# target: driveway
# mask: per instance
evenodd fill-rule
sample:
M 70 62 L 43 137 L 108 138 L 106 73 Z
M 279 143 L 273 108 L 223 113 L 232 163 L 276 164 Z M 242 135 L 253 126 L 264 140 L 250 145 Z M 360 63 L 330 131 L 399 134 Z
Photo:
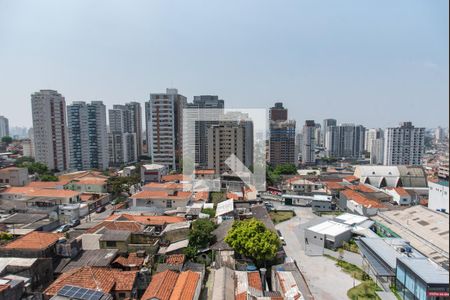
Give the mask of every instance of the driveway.
M 282 234 L 286 242 L 285 251 L 287 255 L 295 259 L 300 270 L 304 276 L 311 292 L 316 300 L 328 299 L 333 300 L 339 300 L 348 299 L 347 291 L 361 282 L 355 280 L 349 275 L 343 272 L 336 266 L 334 261 L 323 256 L 306 256 L 303 244 L 299 240 L 300 232 L 299 228 L 301 224 L 311 221 L 318 217 L 312 213 L 311 208 L 294 207 L 297 216 L 285 222 L 280 223 L 276 227 Z

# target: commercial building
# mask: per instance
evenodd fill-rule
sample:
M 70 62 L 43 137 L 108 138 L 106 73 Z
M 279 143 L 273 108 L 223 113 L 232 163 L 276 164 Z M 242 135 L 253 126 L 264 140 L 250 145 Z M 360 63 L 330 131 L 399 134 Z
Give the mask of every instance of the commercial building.
M 141 166 L 141 180 L 143 183 L 154 182 L 161 182 L 163 176 L 167 175 L 168 173 L 168 167 L 164 165 L 154 164 L 146 164 Z
M 420 165 L 425 147 L 425 128 L 414 127 L 411 122 L 402 122 L 399 127 L 390 127 L 385 130 L 385 134 L 384 161 L 384 165 Z
M 66 105 L 64 97 L 56 91 L 52 90 L 41 90 L 31 95 L 32 109 L 34 141 L 35 157 L 36 161 L 46 164 L 50 170 L 51 169 L 62 171 L 69 169 L 69 159 L 68 140 L 66 116 Z
M 310 247 L 311 245 L 320 247 L 321 248 L 335 249 L 340 247 L 352 237 L 352 230 L 351 226 L 330 220 L 321 223 L 305 229 L 305 235 L 304 233 L 305 243 L 305 247 Z
M 183 146 L 182 137 L 182 118 L 183 110 L 187 102 L 186 97 L 178 93 L 177 89 L 167 89 L 166 93 L 150 94 L 150 99 L 146 106 L 146 124 L 147 142 L 152 163 L 166 165 L 172 170 L 176 170 L 179 166 L 181 158 Z
M 302 163 L 305 164 L 315 164 L 316 159 L 315 155 L 316 139 L 316 125 L 314 121 L 315 120 L 307 120 L 304 125 L 303 128 L 303 136 L 302 159 Z
M 327 153 L 329 157 L 341 158 L 358 159 L 362 157 L 364 149 L 365 135 L 365 129 L 362 125 L 346 124 L 342 124 L 337 126 L 328 126 L 325 135 L 325 146 Z
M 93 101 L 89 104 L 79 101 L 67 106 L 69 144 L 70 164 L 70 169 L 77 170 L 84 170 L 95 169 L 104 170 L 108 168 L 109 164 L 108 138 L 107 133 L 106 108 L 102 101 Z
M 354 176 L 360 179 L 361 184 L 362 183 L 371 185 L 377 188 L 388 187 L 420 188 L 427 188 L 427 177 L 424 169 L 419 166 L 406 166 L 402 165 L 396 166 L 370 166 L 360 165 L 355 167 Z
M 435 210 L 441 211 L 449 213 L 449 181 L 440 181 L 436 182 L 428 181 L 429 189 L 428 208 Z
M 28 184 L 29 180 L 28 169 L 26 168 L 11 167 L 7 167 L 7 168 L 0 169 L 0 185 L 20 186 L 24 186 Z
M 7 118 L 5 117 L 0 115 L 0 138 L 2 137 L 9 136 L 9 122 Z
M 210 126 L 219 124 L 219 121 L 198 121 L 193 129 L 195 132 L 195 161 L 196 165 L 202 168 L 207 167 L 208 155 L 208 151 L 207 130 Z M 196 110 L 203 110 L 201 115 L 205 114 L 205 110 L 212 109 L 211 113 L 214 114 L 220 109 L 224 110 L 224 100 L 219 99 L 219 97 L 215 95 L 202 95 L 198 96 L 194 96 L 193 102 L 187 104 L 186 108 Z M 217 119 L 220 117 L 216 115 Z

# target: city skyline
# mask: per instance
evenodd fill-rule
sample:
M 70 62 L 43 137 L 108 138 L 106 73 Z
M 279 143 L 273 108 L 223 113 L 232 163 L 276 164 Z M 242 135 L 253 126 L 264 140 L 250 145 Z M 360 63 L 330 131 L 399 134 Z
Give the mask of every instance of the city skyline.
M 201 5 L 201 2 L 178 3 L 173 10 L 170 4 L 159 2 L 145 3 L 140 1 L 134 6 L 117 4 L 90 6 L 87 11 L 87 2 L 63 3 L 44 1 L 37 4 L 28 1 L 0 2 L 0 40 L 4 46 L 0 51 L 1 79 L 6 88 L 0 90 L 0 99 L 11 104 L 2 109 L 2 114 L 11 120 L 11 126 L 31 126 L 30 94 L 40 89 L 53 89 L 65 95 L 67 103 L 78 101 L 102 101 L 109 109 L 113 104 L 134 101 L 144 104 L 150 93 L 161 93 L 168 87 L 175 87 L 190 100 L 196 95 L 209 94 L 217 95 L 227 102 L 227 107 L 269 108 L 276 102 L 283 102 L 290 110 L 290 118 L 301 124 L 310 119 L 319 120 L 334 118 L 343 123 L 352 122 L 371 128 L 395 126 L 402 121 L 411 121 L 418 126 L 432 127 L 445 126 L 448 122 L 448 28 L 448 2 L 442 1 L 431 2 L 409 1 L 362 4 L 351 0 L 348 4 L 287 2 L 282 6 L 269 2 L 256 2 Z M 162 22 L 169 14 L 174 19 L 170 22 Z M 276 17 L 277 22 L 266 22 Z

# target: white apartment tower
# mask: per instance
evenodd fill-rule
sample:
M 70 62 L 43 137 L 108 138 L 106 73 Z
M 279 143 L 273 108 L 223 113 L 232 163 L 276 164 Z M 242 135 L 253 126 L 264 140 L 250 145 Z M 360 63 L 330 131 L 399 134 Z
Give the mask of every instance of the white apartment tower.
M 364 147 L 367 152 L 371 152 L 372 144 L 373 141 L 377 139 L 383 138 L 384 136 L 383 130 L 379 128 L 369 128 L 371 129 L 366 129 L 365 138 L 365 142 Z
M 78 101 L 67 107 L 68 129 L 69 141 L 70 169 L 77 170 L 84 170 L 95 169 L 104 170 L 108 168 L 109 162 L 108 139 L 107 135 L 106 108 L 102 101 L 92 101 L 90 105 L 84 102 Z
M 420 165 L 425 147 L 425 128 L 418 128 L 413 126 L 411 122 L 402 122 L 399 127 L 392 127 L 385 130 L 384 162 L 384 165 Z
M 371 141 L 370 156 L 370 163 L 374 165 L 382 165 L 384 161 L 384 138 L 378 138 Z
M 109 157 L 110 165 L 117 166 L 124 164 L 135 162 L 137 161 L 138 157 L 135 127 L 135 123 L 133 120 L 133 112 L 124 105 L 114 105 L 113 108 L 108 111 L 109 119 L 109 132 L 108 136 L 109 152 Z
M 9 136 L 9 122 L 7 118 L 3 116 L 0 115 L 0 138 L 7 136 Z
M 178 94 L 177 89 L 166 89 L 166 93 L 150 94 L 150 99 L 146 107 L 146 122 L 147 144 L 149 148 L 149 154 L 153 163 L 164 165 L 173 170 L 177 169 L 181 160 L 182 150 L 182 119 L 183 109 L 187 103 L 187 99 L 182 95 Z
M 316 160 L 315 154 L 316 138 L 317 137 L 316 132 L 316 125 L 314 121 L 315 120 L 307 120 L 304 125 L 303 128 L 303 136 L 302 159 L 302 163 L 305 164 L 315 164 Z
M 61 171 L 67 170 L 69 166 L 68 138 L 66 120 L 66 106 L 64 97 L 56 91 L 52 90 L 41 90 L 31 95 L 35 153 L 36 161 L 46 164 L 49 169 Z

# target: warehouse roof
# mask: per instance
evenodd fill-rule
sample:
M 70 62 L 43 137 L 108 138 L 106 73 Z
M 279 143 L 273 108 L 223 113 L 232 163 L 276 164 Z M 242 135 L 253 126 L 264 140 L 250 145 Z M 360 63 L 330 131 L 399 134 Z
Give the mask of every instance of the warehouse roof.
M 337 236 L 341 234 L 346 232 L 351 231 L 351 227 L 345 224 L 344 224 L 329 220 L 328 220 L 321 223 L 311 227 L 307 229 L 309 230 L 321 234 L 331 236 Z
M 402 257 L 398 259 L 404 264 L 423 280 L 428 284 L 449 284 L 449 272 L 433 262 L 426 258 L 420 258 L 422 259 L 406 257 Z

